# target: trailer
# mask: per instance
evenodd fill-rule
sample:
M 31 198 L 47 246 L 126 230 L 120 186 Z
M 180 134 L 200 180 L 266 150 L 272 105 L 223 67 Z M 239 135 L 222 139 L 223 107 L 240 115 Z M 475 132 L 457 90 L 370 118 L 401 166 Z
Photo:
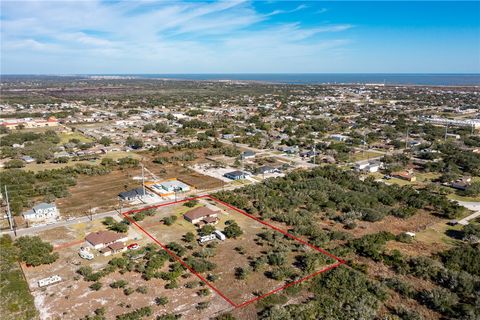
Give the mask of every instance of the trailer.
M 217 230 L 215 230 L 214 233 L 217 238 L 222 241 L 225 241 L 226 239 L 225 233 L 224 235 L 221 231 Z
M 47 278 L 41 279 L 38 281 L 38 285 L 40 288 L 43 287 L 56 283 L 60 282 L 63 279 L 58 275 L 54 275 L 52 276 Z
M 216 236 L 213 232 L 212 234 L 200 237 L 199 242 L 199 243 L 203 243 L 214 240 L 215 238 L 216 240 Z
M 95 258 L 94 257 L 93 253 L 90 252 L 89 248 L 85 247 L 81 247 L 79 251 L 79 253 L 80 257 L 87 260 L 91 260 Z

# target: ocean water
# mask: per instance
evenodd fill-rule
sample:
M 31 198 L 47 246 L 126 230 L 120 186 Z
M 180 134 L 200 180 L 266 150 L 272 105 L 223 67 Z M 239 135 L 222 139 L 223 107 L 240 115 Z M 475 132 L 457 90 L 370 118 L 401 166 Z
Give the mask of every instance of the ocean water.
M 195 80 L 203 80 L 220 81 L 224 80 L 249 81 L 253 81 L 273 83 L 298 84 L 375 84 L 398 85 L 464 86 L 480 86 L 480 73 L 458 74 L 434 74 L 394 73 L 296 73 L 277 73 L 273 74 L 261 73 L 251 73 L 217 74 L 210 73 L 208 74 L 111 74 L 43 75 L 0 75 L 0 80 L 19 79 L 26 79 L 33 78 L 37 79 L 68 78 L 92 78 L 105 77 L 113 79 L 118 77 L 156 79 Z
M 156 78 L 186 80 L 244 80 L 276 83 L 299 84 L 362 84 L 415 85 L 454 86 L 480 86 L 480 74 L 380 74 L 370 73 L 366 74 L 354 73 L 338 73 L 334 74 L 320 73 L 296 74 L 246 74 L 151 74 L 123 75 L 126 76 L 133 76 L 143 78 Z

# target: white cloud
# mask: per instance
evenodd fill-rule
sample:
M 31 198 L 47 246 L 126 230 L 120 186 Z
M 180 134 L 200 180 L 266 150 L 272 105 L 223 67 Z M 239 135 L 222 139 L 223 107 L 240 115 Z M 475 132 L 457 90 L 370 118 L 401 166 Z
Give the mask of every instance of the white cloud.
M 303 27 L 300 23 L 278 24 L 274 27 L 263 24 L 275 14 L 295 12 L 306 9 L 306 5 L 300 5 L 289 11 L 276 10 L 269 14 L 262 14 L 256 11 L 252 3 L 245 1 L 191 2 L 124 1 L 116 3 L 109 3 L 98 1 L 47 1 L 33 0 L 26 2 L 3 1 L 1 5 L 2 13 L 1 39 L 2 43 L 2 73 L 19 72 L 19 61 L 26 60 L 33 69 L 41 65 L 57 73 L 76 73 L 129 72 L 133 73 L 196 72 L 270 72 L 279 66 L 283 68 L 276 71 L 285 71 L 288 64 L 293 62 L 305 65 L 312 63 L 315 56 L 328 58 L 329 50 L 347 45 L 349 41 L 345 37 L 331 38 L 337 33 L 350 29 L 352 25 L 318 25 L 314 27 Z M 322 34 L 333 33 L 323 40 Z

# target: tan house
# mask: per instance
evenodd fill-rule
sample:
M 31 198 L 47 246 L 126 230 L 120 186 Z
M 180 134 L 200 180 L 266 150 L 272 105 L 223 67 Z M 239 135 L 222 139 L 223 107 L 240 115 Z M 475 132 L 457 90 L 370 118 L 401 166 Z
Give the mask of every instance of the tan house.
M 393 177 L 397 178 L 411 182 L 415 182 L 417 177 L 407 172 L 397 172 L 392 174 Z
M 189 211 L 183 215 L 184 219 L 192 223 L 193 224 L 197 224 L 203 222 L 209 224 L 214 224 L 219 221 L 218 220 L 218 215 L 219 211 L 216 211 L 204 206 L 205 207 L 198 207 L 193 209 Z
M 99 250 L 110 246 L 117 243 L 123 243 L 127 241 L 128 237 L 127 235 L 114 232 L 110 231 L 103 230 L 103 231 L 94 232 L 87 235 L 85 238 L 87 244 L 95 249 Z M 113 247 L 117 249 L 117 246 Z

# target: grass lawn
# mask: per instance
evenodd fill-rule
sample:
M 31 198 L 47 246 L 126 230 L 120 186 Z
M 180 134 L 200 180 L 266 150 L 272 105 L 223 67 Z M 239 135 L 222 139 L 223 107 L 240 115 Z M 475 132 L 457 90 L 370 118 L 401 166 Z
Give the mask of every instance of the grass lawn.
M 430 183 L 431 181 L 436 179 L 440 177 L 441 175 L 440 173 L 428 172 L 426 173 L 420 173 L 416 174 L 417 179 L 417 183 L 418 182 Z
M 454 246 L 459 241 L 450 237 L 446 234 L 448 230 L 459 231 L 464 227 L 460 225 L 450 226 L 445 221 L 441 221 L 430 227 L 416 234 L 415 239 L 418 241 L 428 244 L 433 245 L 441 242 L 449 246 Z
M 349 159 L 349 160 L 353 162 L 371 159 L 371 158 L 375 158 L 381 156 L 383 156 L 383 154 L 379 152 L 365 151 L 367 152 L 360 151 L 362 152 L 359 152 L 350 156 Z
M 129 157 L 140 160 L 142 157 L 142 156 L 134 152 L 118 151 L 113 151 L 108 153 L 103 157 L 114 159 L 112 160 L 117 160 L 121 158 Z
M 452 200 L 468 202 L 479 202 L 480 200 L 480 196 L 472 197 L 462 196 L 455 193 L 451 193 L 453 194 L 449 194 L 447 197 Z
M 86 161 L 70 161 L 67 163 L 42 163 L 44 164 L 30 163 L 25 165 L 24 170 L 29 171 L 38 172 L 38 171 L 54 169 L 58 169 L 71 166 L 75 166 L 77 164 L 88 164 L 95 165 L 100 163 L 100 160 L 96 160 L 90 161 L 84 160 Z
M 60 143 L 58 144 L 62 145 L 69 142 L 72 139 L 77 139 L 81 142 L 82 142 L 86 143 L 94 141 L 90 138 L 89 138 L 78 132 L 71 132 L 67 133 L 59 133 L 58 135 L 60 138 Z
M 22 272 L 18 263 L 17 248 L 13 244 L 9 236 L 3 236 L 0 240 L 0 266 L 1 270 L 0 285 L 0 293 L 2 298 L 0 302 L 0 312 L 2 320 L 23 320 L 38 319 L 38 314 L 34 305 L 34 301 Z

